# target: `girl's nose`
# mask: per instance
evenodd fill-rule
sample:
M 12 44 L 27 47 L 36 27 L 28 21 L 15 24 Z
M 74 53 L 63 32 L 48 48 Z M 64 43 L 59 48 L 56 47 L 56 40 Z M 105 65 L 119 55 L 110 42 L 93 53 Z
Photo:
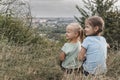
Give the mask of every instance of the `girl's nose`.
M 85 29 L 82 30 L 85 31 Z
M 86 31 L 86 28 L 83 30 Z
M 67 33 L 64 34 L 67 36 Z
M 83 30 L 86 31 L 88 29 L 86 28 Z

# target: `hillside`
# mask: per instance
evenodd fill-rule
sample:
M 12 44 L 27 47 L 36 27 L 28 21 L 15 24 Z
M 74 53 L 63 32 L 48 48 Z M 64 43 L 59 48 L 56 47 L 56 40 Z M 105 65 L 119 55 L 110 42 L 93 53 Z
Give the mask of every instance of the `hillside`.
M 6 43 L 6 41 L 0 41 L 0 76 L 0 80 L 61 80 L 63 72 L 61 71 L 59 66 L 58 63 L 58 57 L 61 45 L 62 45 L 62 43 L 58 43 L 52 42 L 45 38 L 42 38 L 41 41 L 42 41 L 41 44 L 35 44 L 27 46 L 10 45 L 9 43 Z M 109 79 L 103 79 L 106 80 L 119 80 L 120 72 L 120 61 L 119 63 L 120 57 L 120 52 L 114 52 L 110 50 L 108 54 L 108 59 L 107 64 L 108 62 L 108 71 L 105 77 Z M 102 78 L 101 80 L 103 80 Z

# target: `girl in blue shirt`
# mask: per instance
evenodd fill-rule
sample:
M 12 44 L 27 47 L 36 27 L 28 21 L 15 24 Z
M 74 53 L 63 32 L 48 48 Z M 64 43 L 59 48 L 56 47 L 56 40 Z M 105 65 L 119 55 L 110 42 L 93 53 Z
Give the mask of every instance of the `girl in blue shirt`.
M 92 75 L 96 75 L 104 73 L 106 73 L 107 69 L 106 65 L 107 49 L 107 43 L 105 38 L 100 35 L 104 28 L 104 22 L 102 18 L 97 16 L 93 16 L 88 18 L 85 20 L 85 33 L 87 37 L 83 40 L 82 47 L 80 52 L 78 56 L 78 59 L 84 61 L 82 60 L 86 59 L 83 64 L 82 66 L 83 68 L 83 72 L 86 76 L 90 74 Z

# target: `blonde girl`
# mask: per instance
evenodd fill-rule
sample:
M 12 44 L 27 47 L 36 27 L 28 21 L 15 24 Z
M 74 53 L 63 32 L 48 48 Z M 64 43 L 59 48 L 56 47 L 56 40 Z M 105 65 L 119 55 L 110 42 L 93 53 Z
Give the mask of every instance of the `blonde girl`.
M 70 23 L 66 28 L 66 38 L 68 41 L 68 43 L 67 41 L 61 49 L 61 52 L 59 58 L 60 56 L 61 66 L 62 68 L 65 72 L 70 73 L 74 71 L 77 71 L 79 68 L 81 64 L 80 60 L 79 62 L 78 59 L 78 54 L 81 49 L 81 43 L 83 40 L 83 36 L 84 38 L 83 34 L 83 30 L 81 26 L 77 23 Z

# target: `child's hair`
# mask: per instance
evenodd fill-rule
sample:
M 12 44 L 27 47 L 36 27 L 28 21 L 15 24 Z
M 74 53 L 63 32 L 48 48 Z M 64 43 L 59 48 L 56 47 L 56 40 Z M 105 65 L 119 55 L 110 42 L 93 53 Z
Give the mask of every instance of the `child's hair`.
M 78 36 L 80 40 L 80 42 L 82 42 L 84 38 L 84 33 L 83 29 L 80 25 L 79 23 L 70 23 L 69 25 L 74 27 L 75 28 L 75 32 L 78 32 Z
M 88 18 L 84 21 L 88 23 L 89 23 L 91 27 L 95 27 L 98 26 L 99 28 L 100 29 L 96 32 L 98 33 L 102 32 L 104 28 L 104 21 L 101 17 L 97 16 L 93 16 Z

